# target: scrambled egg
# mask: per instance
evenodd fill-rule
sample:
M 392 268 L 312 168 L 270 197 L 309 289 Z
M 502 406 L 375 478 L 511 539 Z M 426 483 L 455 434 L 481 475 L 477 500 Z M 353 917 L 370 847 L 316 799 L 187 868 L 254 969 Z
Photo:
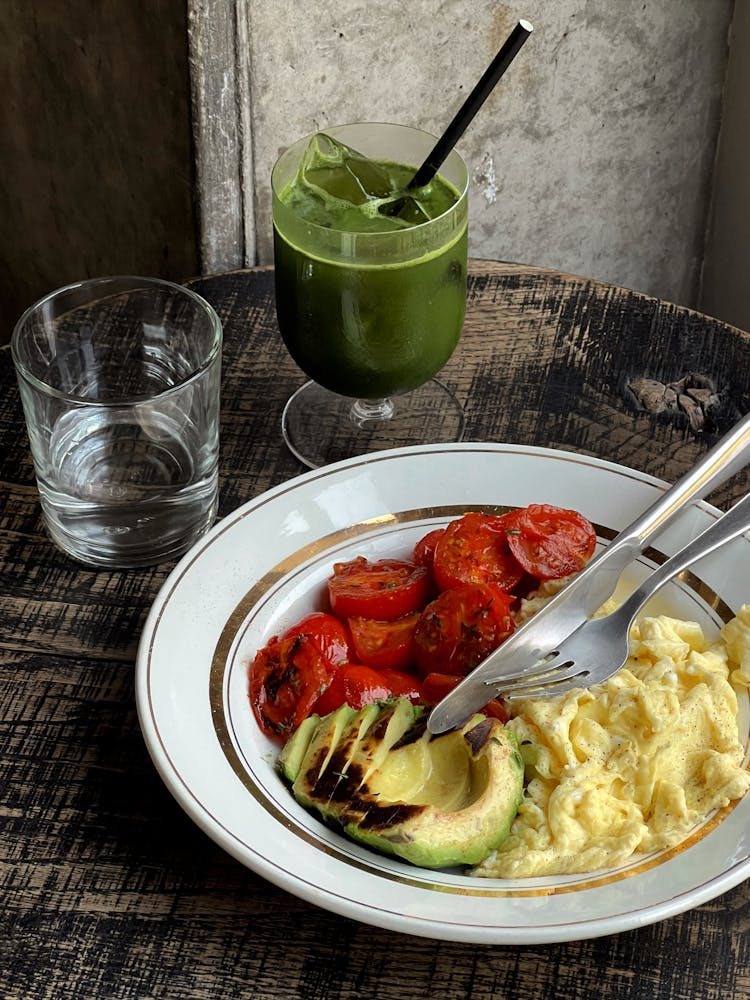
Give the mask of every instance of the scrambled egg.
M 643 619 L 632 628 L 629 662 L 607 682 L 552 699 L 528 700 L 518 703 L 508 727 L 516 733 L 526 763 L 527 785 L 525 797 L 507 840 L 472 872 L 477 876 L 510 878 L 585 872 L 620 864 L 630 857 L 672 847 L 713 811 L 744 795 L 750 786 L 750 772 L 743 765 L 743 749 L 739 742 L 737 689 L 750 687 L 750 605 L 745 605 L 714 641 L 707 640 L 698 624 L 661 616 Z M 532 600 L 524 610 L 525 617 L 536 608 Z M 537 595 L 542 604 L 551 592 Z

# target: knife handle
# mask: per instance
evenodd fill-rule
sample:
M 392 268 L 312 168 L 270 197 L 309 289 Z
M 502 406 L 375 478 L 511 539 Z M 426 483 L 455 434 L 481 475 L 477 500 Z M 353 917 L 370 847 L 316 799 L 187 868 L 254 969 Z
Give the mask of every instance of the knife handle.
M 666 491 L 661 497 L 616 538 L 615 543 L 622 537 L 623 543 L 637 540 L 641 550 L 646 547 L 649 540 L 658 533 L 679 509 L 703 498 L 750 462 L 750 414 L 747 414 L 723 437 L 714 445 L 694 468 Z
M 542 641 L 558 641 L 585 621 L 611 596 L 624 569 L 633 562 L 679 510 L 702 498 L 750 462 L 750 413 L 739 421 L 704 457 L 693 469 L 665 492 L 589 562 L 585 569 L 562 589 L 533 617 L 524 624 L 481 663 L 434 707 L 428 719 L 428 729 L 435 735 L 463 721 L 486 702 L 487 694 L 482 681 L 500 662 L 513 657 L 515 663 L 526 662 L 532 664 Z
M 707 452 L 703 459 L 684 476 L 659 496 L 657 500 L 616 536 L 590 563 L 590 567 L 596 566 L 596 571 L 583 576 L 577 588 L 574 580 L 567 590 L 569 594 L 580 588 L 579 599 L 591 613 L 610 597 L 623 570 L 637 557 L 680 510 L 703 498 L 750 462 L 750 414 L 747 414 Z

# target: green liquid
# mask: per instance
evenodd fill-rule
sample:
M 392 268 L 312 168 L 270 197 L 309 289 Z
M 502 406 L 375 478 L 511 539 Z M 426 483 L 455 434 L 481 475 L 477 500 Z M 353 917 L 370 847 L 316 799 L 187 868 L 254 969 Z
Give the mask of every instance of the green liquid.
M 294 213 L 295 223 L 286 225 L 280 215 L 274 219 L 275 271 L 277 317 L 284 342 L 297 365 L 316 382 L 334 392 L 351 397 L 375 399 L 406 392 L 426 382 L 441 369 L 456 347 L 464 320 L 466 291 L 467 226 L 441 226 L 440 222 L 414 227 L 407 219 L 380 215 L 371 200 L 359 205 L 300 187 L 296 178 L 281 191 L 280 202 Z M 459 199 L 458 191 L 439 176 L 417 194 L 421 206 L 434 218 L 444 215 Z M 342 231 L 342 248 L 351 232 L 364 234 L 372 255 L 356 253 L 354 263 L 331 252 L 331 230 Z M 394 191 L 404 190 L 416 167 L 377 161 L 376 166 L 390 176 Z M 412 229 L 414 254 L 379 252 L 378 240 L 397 247 L 400 232 Z M 425 234 L 417 240 L 416 227 Z

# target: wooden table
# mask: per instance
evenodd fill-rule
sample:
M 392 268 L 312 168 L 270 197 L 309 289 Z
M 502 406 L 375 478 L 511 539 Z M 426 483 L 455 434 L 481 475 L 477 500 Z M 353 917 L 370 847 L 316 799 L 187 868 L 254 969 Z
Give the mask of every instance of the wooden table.
M 400 935 L 343 919 L 289 896 L 236 863 L 194 826 L 163 786 L 145 751 L 134 708 L 133 665 L 140 629 L 170 565 L 140 571 L 96 572 L 79 567 L 55 550 L 44 534 L 10 352 L 0 350 L 0 481 L 3 499 L 0 544 L 2 570 L 0 768 L 0 995 L 5 1000 L 64 1000 L 68 998 L 303 998 L 313 1000 L 434 998 L 649 997 L 750 997 L 750 882 L 684 915 L 613 937 L 535 947 L 468 946 Z M 672 481 L 688 469 L 722 430 L 750 408 L 750 335 L 686 309 L 604 284 L 525 266 L 474 261 L 470 270 L 468 312 L 463 340 L 442 375 L 466 406 L 467 439 L 508 441 L 571 450 L 614 460 Z M 272 270 L 258 269 L 196 280 L 192 285 L 215 305 L 225 326 L 221 475 L 221 513 L 304 470 L 281 443 L 279 425 L 283 402 L 303 378 L 284 352 L 275 326 Z M 748 490 L 748 473 L 740 474 L 711 498 L 721 507 Z

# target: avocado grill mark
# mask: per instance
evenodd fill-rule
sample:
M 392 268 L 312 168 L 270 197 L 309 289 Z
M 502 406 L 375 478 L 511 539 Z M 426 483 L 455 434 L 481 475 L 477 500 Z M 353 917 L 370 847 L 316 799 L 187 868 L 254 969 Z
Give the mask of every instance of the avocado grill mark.
M 340 808 L 337 812 L 336 821 L 344 826 L 354 822 L 361 829 L 386 831 L 390 828 L 416 816 L 425 810 L 425 806 L 400 803 L 387 803 L 381 805 L 370 791 L 367 785 L 360 786 L 363 775 L 362 768 L 351 765 L 344 775 L 338 769 L 342 763 L 341 756 L 333 755 L 325 772 L 319 776 L 310 790 L 311 798 L 317 802 L 325 801 L 337 803 Z
M 424 736 L 427 728 L 427 716 L 422 716 L 417 719 L 413 725 L 408 728 L 401 738 L 394 743 L 391 749 L 396 750 L 416 742 Z M 429 741 L 435 738 L 432 734 L 430 734 Z
M 364 769 L 350 759 L 350 746 L 341 746 L 333 751 L 324 770 L 320 771 L 330 750 L 324 745 L 311 763 L 310 774 L 316 776 L 309 789 L 310 798 L 318 802 L 336 803 L 339 807 L 337 820 L 342 826 L 355 821 L 362 829 L 385 830 L 417 815 L 424 810 L 425 806 L 396 803 L 380 804 L 364 782 Z
M 353 817 L 360 829 L 375 832 L 382 830 L 387 831 L 414 818 L 426 810 L 426 806 L 403 804 L 390 804 L 381 806 L 369 799 L 366 803 L 366 811 L 361 816 L 357 815 Z M 399 837 L 391 839 L 407 842 L 413 839 L 402 831 Z M 351 804 L 356 810 L 356 802 Z
M 381 714 L 367 732 L 367 739 L 376 743 L 380 743 L 384 739 L 388 726 L 393 714 L 392 708 Z
M 309 716 L 280 751 L 279 767 L 300 804 L 319 813 L 324 822 L 373 849 L 398 856 L 419 866 L 436 868 L 475 865 L 506 838 L 523 796 L 523 770 L 515 737 L 496 720 L 479 716 L 460 730 L 432 737 L 427 730 L 425 713 L 404 698 L 369 705 L 357 711 L 346 705 L 325 717 Z

